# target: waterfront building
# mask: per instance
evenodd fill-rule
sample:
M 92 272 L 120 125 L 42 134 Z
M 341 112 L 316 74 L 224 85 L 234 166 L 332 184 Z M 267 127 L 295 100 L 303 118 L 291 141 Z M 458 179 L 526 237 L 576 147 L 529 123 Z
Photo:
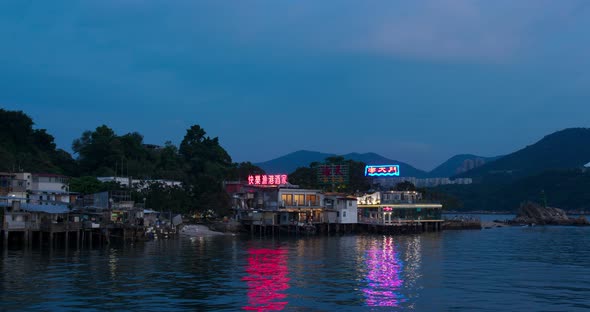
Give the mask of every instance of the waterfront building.
M 464 184 L 472 184 L 472 178 L 461 178 L 451 179 L 447 177 L 420 178 L 412 177 L 408 177 L 397 176 L 393 177 L 372 177 L 372 184 L 377 185 L 382 189 L 386 189 L 393 188 L 398 184 L 404 182 L 409 182 L 418 187 L 435 187 L 440 185 L 457 184 L 463 185 Z
M 357 198 L 353 196 L 348 195 L 339 193 L 325 193 L 325 207 L 327 211 L 331 210 L 336 212 L 336 219 L 335 223 L 340 224 L 354 224 L 358 223 L 358 211 Z
M 310 189 L 303 189 L 288 183 L 285 178 L 274 179 L 280 175 L 262 175 L 247 182 L 225 182 L 225 188 L 232 199 L 232 207 L 235 219 L 248 223 L 260 225 L 285 225 L 305 223 L 307 224 L 336 222 L 336 211 L 326 211 L 324 204 L 324 195 L 320 190 Z M 273 177 L 272 184 L 268 184 L 271 176 Z M 280 181 L 278 185 L 275 181 Z
M 69 177 L 57 174 L 35 173 L 19 172 L 21 173 L 0 173 L 0 196 L 4 196 L 18 198 L 22 203 L 26 203 L 50 205 L 67 205 L 73 201 L 75 196 L 69 192 L 69 184 L 68 186 Z
M 17 173 L 12 173 L 0 172 L 0 196 L 22 198 L 26 198 L 27 194 L 27 182 L 21 179 L 17 179 Z
M 146 188 L 153 184 L 160 184 L 165 186 L 170 187 L 182 186 L 182 182 L 178 181 L 162 179 L 134 179 L 131 177 L 115 177 L 111 176 L 109 177 L 97 177 L 97 180 L 104 183 L 109 182 L 114 182 L 119 184 L 124 187 L 133 188 L 137 190 L 141 190 Z
M 367 194 L 358 197 L 359 223 L 368 224 L 391 225 L 400 225 L 406 223 L 433 223 L 435 227 L 442 222 L 442 204 L 423 200 L 421 194 L 415 191 L 386 191 Z

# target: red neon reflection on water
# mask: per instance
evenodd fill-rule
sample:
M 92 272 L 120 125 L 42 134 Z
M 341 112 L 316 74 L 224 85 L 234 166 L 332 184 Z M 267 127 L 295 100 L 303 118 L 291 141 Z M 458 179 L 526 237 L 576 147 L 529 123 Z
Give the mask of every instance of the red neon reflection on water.
M 383 247 L 381 249 L 374 247 L 367 251 L 366 261 L 368 272 L 367 278 L 368 282 L 367 286 L 363 291 L 366 297 L 366 304 L 370 306 L 399 306 L 400 302 L 404 300 L 398 292 L 403 284 L 403 280 L 399 277 L 402 270 L 402 263 L 398 258 L 392 238 L 388 237 L 384 239 Z
M 287 261 L 287 254 L 286 250 L 280 249 L 254 249 L 249 249 L 248 266 L 245 271 L 249 274 L 242 280 L 247 282 L 248 288 L 248 305 L 242 308 L 246 310 L 257 311 L 275 311 L 284 309 L 287 304 L 286 300 L 287 295 L 282 293 L 289 288 L 289 283 Z

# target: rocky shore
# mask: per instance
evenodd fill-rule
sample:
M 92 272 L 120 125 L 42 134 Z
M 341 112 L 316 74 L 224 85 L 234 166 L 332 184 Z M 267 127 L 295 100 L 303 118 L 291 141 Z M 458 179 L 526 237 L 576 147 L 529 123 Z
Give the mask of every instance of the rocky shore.
M 525 202 L 520 206 L 515 218 L 507 223 L 513 225 L 562 225 L 585 226 L 590 225 L 590 223 L 586 218 L 582 216 L 575 218 L 568 217 L 564 210 L 552 207 L 545 207 L 533 202 Z
M 482 224 L 480 220 L 479 219 L 471 218 L 458 218 L 454 219 L 446 220 L 442 223 L 442 229 L 445 230 L 457 230 L 478 229 L 482 229 Z

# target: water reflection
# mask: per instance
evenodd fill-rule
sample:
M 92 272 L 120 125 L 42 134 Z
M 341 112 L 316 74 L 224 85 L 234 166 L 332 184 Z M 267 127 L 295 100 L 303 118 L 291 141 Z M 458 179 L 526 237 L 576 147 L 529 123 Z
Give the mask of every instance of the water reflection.
M 382 244 L 374 244 L 366 251 L 367 281 L 367 285 L 363 290 L 366 300 L 367 306 L 384 306 L 397 307 L 405 300 L 399 291 L 403 285 L 404 281 L 401 276 L 403 268 L 403 263 L 399 258 L 393 238 L 389 236 L 384 236 Z
M 246 271 L 248 275 L 242 279 L 247 282 L 248 288 L 247 296 L 249 305 L 244 307 L 245 310 L 264 311 L 283 310 L 287 303 L 285 291 L 289 288 L 289 283 L 287 261 L 287 250 L 283 249 L 274 249 L 250 248 L 248 251 L 248 261 Z

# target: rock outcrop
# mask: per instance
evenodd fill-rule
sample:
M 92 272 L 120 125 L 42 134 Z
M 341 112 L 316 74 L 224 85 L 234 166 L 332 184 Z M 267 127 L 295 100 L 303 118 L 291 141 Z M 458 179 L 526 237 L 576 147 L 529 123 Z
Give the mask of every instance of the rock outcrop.
M 512 223 L 517 224 L 555 225 L 590 225 L 587 219 L 581 216 L 581 217 L 573 219 L 568 217 L 564 210 L 558 208 L 548 207 L 544 207 L 538 204 L 531 202 L 528 202 L 521 204 L 516 216 Z

